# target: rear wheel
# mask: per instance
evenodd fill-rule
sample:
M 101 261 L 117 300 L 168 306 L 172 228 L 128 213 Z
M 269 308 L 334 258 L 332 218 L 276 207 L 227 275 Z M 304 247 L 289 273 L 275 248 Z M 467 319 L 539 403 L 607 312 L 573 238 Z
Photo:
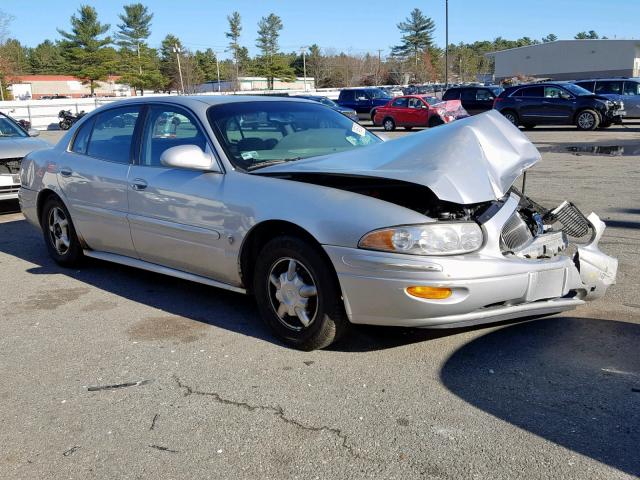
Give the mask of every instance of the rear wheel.
M 51 257 L 59 264 L 63 266 L 75 266 L 82 260 L 83 256 L 82 246 L 79 241 L 69 213 L 66 207 L 60 199 L 56 197 L 51 197 L 46 201 L 42 211 L 41 224 L 46 245 Z
M 388 117 L 384 119 L 382 124 L 385 131 L 391 131 L 395 130 L 396 126 L 394 121 L 392 118 Z
M 374 118 L 376 114 L 376 110 L 372 110 L 370 113 L 370 118 L 373 123 L 374 119 Z
M 254 278 L 254 290 L 259 310 L 265 322 L 280 339 L 296 348 L 308 351 L 325 347 L 337 340 L 346 330 L 349 324 L 346 316 L 339 286 L 333 270 L 321 253 L 307 243 L 297 237 L 283 236 L 272 240 L 264 246 L 258 257 Z
M 506 119 L 511 123 L 516 126 L 520 125 L 519 124 L 519 121 L 517 113 L 511 110 L 506 110 L 501 112 Z
M 576 118 L 576 125 L 578 129 L 583 130 L 593 130 L 597 129 L 600 123 L 600 117 L 596 111 L 587 109 L 579 112 Z
M 440 116 L 436 115 L 429 118 L 428 125 L 431 128 L 444 124 L 444 122 L 441 118 Z

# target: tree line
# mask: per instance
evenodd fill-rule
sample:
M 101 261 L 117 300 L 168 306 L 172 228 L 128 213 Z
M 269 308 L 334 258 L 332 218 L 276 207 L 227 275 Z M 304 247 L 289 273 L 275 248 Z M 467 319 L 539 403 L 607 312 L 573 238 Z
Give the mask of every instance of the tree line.
M 284 26 L 281 18 L 273 13 L 260 19 L 257 26 L 256 46 L 259 53 L 253 57 L 241 42 L 243 27 L 241 14 L 235 11 L 227 16 L 228 29 L 224 34 L 228 42 L 226 50 L 230 58 L 219 60 L 220 51 L 209 49 L 191 51 L 174 34 L 167 34 L 157 49 L 148 44 L 154 14 L 142 3 L 124 5 L 112 33 L 111 25 L 100 22 L 96 8 L 83 4 L 70 19 L 69 28 L 57 30 L 61 38 L 54 40 L 46 39 L 35 47 L 27 47 L 7 34 L 12 17 L 0 12 L 0 82 L 4 85 L 11 76 L 34 74 L 74 75 L 87 83 L 93 93 L 97 82 L 111 75 L 120 76 L 119 81 L 139 91 L 173 91 L 182 89 L 187 93 L 193 92 L 198 84 L 220 78 L 237 86 L 238 77 L 249 75 L 267 77 L 269 88 L 273 88 L 274 79 L 290 80 L 303 74 L 302 51 L 285 53 L 280 50 L 279 38 Z M 435 22 L 415 7 L 404 21 L 397 24 L 401 41 L 383 58 L 381 49 L 377 55 L 369 53 L 359 55 L 321 48 L 317 43 L 305 48 L 307 76 L 314 77 L 317 87 L 339 87 L 363 85 L 441 82 L 445 75 L 445 51 L 434 42 Z M 492 74 L 494 61 L 485 53 L 558 40 L 552 33 L 538 40 L 527 37 L 511 40 L 502 38 L 449 45 L 449 79 L 461 82 L 475 80 L 478 74 Z M 575 39 L 596 39 L 600 36 L 593 30 L 576 33 Z

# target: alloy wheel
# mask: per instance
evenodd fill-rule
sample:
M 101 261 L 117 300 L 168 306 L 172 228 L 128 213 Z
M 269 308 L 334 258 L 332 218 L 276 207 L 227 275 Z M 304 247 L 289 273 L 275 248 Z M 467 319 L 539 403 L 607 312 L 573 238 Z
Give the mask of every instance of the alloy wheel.
M 272 309 L 281 323 L 290 330 L 299 331 L 310 326 L 316 318 L 318 310 L 318 294 L 315 280 L 307 268 L 299 261 L 289 257 L 284 257 L 275 261 L 270 269 L 267 284 Z
M 512 113 L 505 113 L 504 116 L 510 123 L 517 126 L 517 121 L 516 116 Z
M 71 243 L 69 233 L 69 222 L 63 210 L 59 207 L 55 206 L 50 210 L 48 218 L 49 237 L 52 245 L 58 254 L 65 255 L 69 250 Z
M 394 125 L 392 120 L 385 120 L 383 126 L 385 130 L 389 131 L 393 130 Z
M 591 113 L 588 112 L 584 112 L 579 115 L 578 120 L 578 125 L 583 129 L 592 129 L 595 123 L 595 119 Z

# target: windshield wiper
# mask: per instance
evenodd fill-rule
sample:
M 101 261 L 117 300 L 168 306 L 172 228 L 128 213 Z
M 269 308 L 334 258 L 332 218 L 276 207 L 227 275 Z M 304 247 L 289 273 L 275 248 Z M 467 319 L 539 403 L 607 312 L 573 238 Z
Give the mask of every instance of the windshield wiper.
M 249 171 L 265 167 L 279 164 L 298 160 L 302 159 L 304 157 L 294 157 L 292 158 L 282 159 L 262 162 L 248 166 L 245 170 Z

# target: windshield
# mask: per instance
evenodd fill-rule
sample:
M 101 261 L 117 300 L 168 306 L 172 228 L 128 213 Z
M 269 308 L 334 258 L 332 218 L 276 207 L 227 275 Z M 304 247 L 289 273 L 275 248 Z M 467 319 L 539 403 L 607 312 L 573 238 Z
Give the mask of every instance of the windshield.
M 253 101 L 249 102 L 233 102 L 209 107 L 208 117 L 216 136 L 232 164 L 244 170 L 250 170 L 275 163 L 291 161 L 350 150 L 382 142 L 379 138 L 338 112 L 320 105 L 306 102 L 282 101 Z
M 562 86 L 575 95 L 580 96 L 589 95 L 593 95 L 593 93 L 586 89 L 577 85 L 573 84 L 563 84 Z
M 373 99 L 379 99 L 377 98 L 385 99 L 390 98 L 390 95 L 382 89 L 374 88 L 373 89 L 369 89 L 368 91 Z
M 24 130 L 15 122 L 11 119 L 5 115 L 0 113 L 0 138 L 7 137 L 26 137 L 28 136 Z
M 422 96 L 421 98 L 430 105 L 433 105 L 440 102 L 442 101 L 436 97 L 430 96 Z

